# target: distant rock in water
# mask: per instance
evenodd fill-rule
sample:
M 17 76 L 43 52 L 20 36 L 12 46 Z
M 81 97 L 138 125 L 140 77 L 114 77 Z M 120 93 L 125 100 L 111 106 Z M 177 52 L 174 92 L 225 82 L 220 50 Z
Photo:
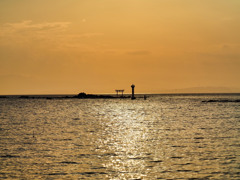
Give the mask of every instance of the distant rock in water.
M 76 97 L 75 95 L 75 98 L 84 99 L 99 99 L 100 98 L 105 99 L 116 98 L 116 97 L 108 95 L 97 95 L 87 94 L 83 92 L 79 93 Z
M 83 92 L 82 92 L 78 94 L 77 97 L 78 98 L 86 98 L 87 96 L 87 94 Z
M 0 98 L 9 98 L 6 96 L 0 96 Z
M 201 101 L 205 103 L 218 102 L 240 102 L 240 99 L 234 99 L 236 100 L 228 99 L 219 99 L 221 100 L 217 99 L 219 100 L 209 100 Z
M 27 96 L 21 96 L 18 98 L 23 99 L 29 99 L 31 97 Z

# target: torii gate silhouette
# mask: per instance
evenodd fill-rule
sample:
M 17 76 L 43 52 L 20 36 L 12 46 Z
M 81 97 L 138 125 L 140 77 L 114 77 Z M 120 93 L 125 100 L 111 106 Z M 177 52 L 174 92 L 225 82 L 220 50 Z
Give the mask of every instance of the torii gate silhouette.
M 122 96 L 123 98 L 123 94 L 124 90 L 114 90 L 117 92 L 117 96 L 118 98 L 118 93 L 121 92 L 122 94 Z

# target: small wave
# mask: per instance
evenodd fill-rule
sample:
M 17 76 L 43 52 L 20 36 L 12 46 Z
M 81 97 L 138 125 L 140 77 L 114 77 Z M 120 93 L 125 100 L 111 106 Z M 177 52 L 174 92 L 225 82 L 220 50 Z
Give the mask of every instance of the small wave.
M 78 172 L 76 173 L 72 173 L 74 174 L 87 175 L 91 175 L 104 174 L 108 174 L 104 172 Z
M 182 169 L 184 170 L 176 170 L 179 172 L 194 172 L 191 170 L 186 170 Z
M 232 147 L 240 147 L 240 144 L 231 144 L 233 145 L 229 145 Z
M 76 146 L 78 146 L 81 147 L 85 145 L 78 144 L 73 144 Z
M 182 159 L 184 157 L 172 156 L 174 157 L 170 157 L 173 159 Z
M 148 162 L 155 163 L 160 163 L 164 161 L 160 160 L 153 160 L 155 161 L 150 161 Z
M 194 139 L 204 139 L 204 137 L 194 137 Z
M 210 158 L 206 157 L 208 158 L 201 158 L 198 160 L 204 160 L 202 161 L 208 160 L 206 161 L 213 160 L 218 160 L 220 158 L 216 158 L 208 157 Z
M 222 172 L 211 172 L 211 174 L 222 174 Z
M 186 165 L 190 165 L 194 163 L 182 163 L 180 164 L 174 164 L 176 165 L 185 166 Z
M 88 158 L 94 156 L 99 156 L 99 154 L 80 154 L 76 157 L 83 158 Z
M 134 160 L 140 160 L 149 159 L 149 157 L 131 157 L 127 159 Z
M 188 146 L 182 146 L 174 145 L 171 147 L 178 147 L 176 148 L 180 147 L 178 148 L 184 148 Z
M 240 99 L 234 99 L 236 100 L 228 99 L 222 99 L 218 100 L 207 100 L 201 101 L 205 103 L 218 102 L 224 102 L 222 103 L 229 102 L 240 102 Z
M 4 155 L 0 156 L 0 158 L 20 158 L 20 156 L 10 155 Z
M 99 155 L 101 156 L 117 156 L 117 154 L 113 153 L 105 153 L 103 154 Z
M 106 169 L 106 167 L 93 167 L 90 169 Z
M 59 172 L 60 173 L 50 173 L 45 175 L 67 175 L 67 173 L 63 173 Z
M 173 171 L 166 170 L 165 171 L 161 171 L 161 173 L 169 173 Z
M 68 164 L 79 164 L 77 162 L 69 161 L 63 161 L 59 163 Z

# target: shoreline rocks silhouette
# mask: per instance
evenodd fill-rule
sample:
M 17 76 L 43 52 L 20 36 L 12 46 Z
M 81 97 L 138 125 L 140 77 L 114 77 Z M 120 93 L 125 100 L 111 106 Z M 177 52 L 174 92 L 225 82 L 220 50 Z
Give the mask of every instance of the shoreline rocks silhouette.
M 91 94 L 87 94 L 83 92 L 82 92 L 77 95 L 72 95 L 66 96 L 62 95 L 57 96 L 53 95 L 30 95 L 8 96 L 0 96 L 0 98 L 10 98 L 27 99 L 50 99 L 48 100 L 55 99 L 121 99 L 130 98 L 130 96 L 119 96 L 121 97 L 110 95 L 99 95 Z
M 76 97 L 75 95 L 73 98 L 86 99 L 105 99 L 120 98 L 118 99 L 123 98 L 130 98 L 129 96 L 125 96 L 117 97 L 109 95 L 101 95 L 87 94 L 83 92 L 79 93 Z

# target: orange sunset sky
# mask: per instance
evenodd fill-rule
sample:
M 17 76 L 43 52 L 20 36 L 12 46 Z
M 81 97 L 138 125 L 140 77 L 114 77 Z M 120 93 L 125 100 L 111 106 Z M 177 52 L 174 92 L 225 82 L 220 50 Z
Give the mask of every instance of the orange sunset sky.
M 0 94 L 4 95 L 17 94 L 75 94 L 80 92 L 93 93 L 114 93 L 115 89 L 125 89 L 126 94 L 130 92 L 132 83 L 136 84 L 136 93 L 210 92 L 240 92 L 240 0 L 0 0 Z

